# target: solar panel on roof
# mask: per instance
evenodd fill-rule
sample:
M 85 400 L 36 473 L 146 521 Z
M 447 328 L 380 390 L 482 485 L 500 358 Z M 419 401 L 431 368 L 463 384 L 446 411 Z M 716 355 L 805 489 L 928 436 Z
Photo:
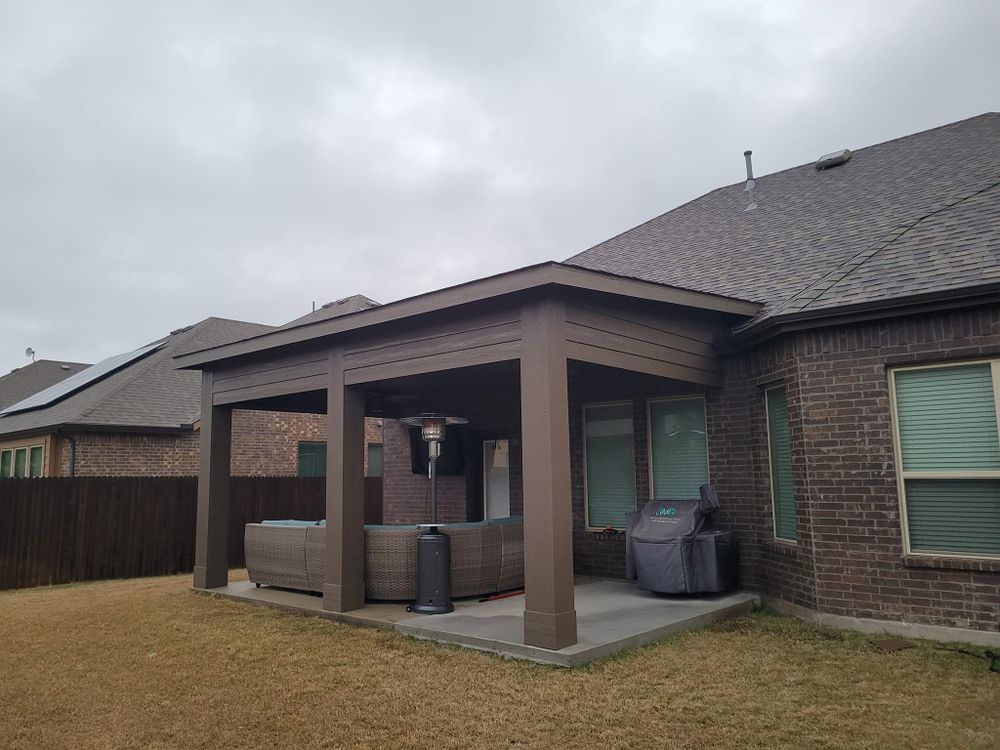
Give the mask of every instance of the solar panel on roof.
M 85 387 L 135 361 L 163 346 L 164 342 L 159 342 L 128 352 L 112 356 L 75 374 L 70 377 L 0 411 L 0 416 L 47 406 Z

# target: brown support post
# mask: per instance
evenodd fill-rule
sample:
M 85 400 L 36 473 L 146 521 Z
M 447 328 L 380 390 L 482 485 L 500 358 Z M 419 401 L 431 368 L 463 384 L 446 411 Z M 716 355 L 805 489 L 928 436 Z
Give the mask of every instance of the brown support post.
M 328 389 L 328 421 L 326 511 L 326 542 L 327 556 L 323 600 L 323 609 L 342 612 L 364 607 L 364 425 L 365 407 L 364 394 L 360 387 L 344 385 L 344 363 L 338 349 L 330 355 L 330 379 Z
M 577 642 L 577 625 L 574 605 L 568 396 L 564 306 L 559 301 L 547 300 L 522 310 L 523 348 L 521 356 L 522 468 L 524 503 L 525 590 L 524 639 L 526 644 L 557 650 Z
M 200 424 L 200 467 L 197 500 L 197 518 L 194 581 L 194 588 L 205 589 L 223 587 L 228 584 L 228 543 L 230 498 L 231 422 L 231 407 L 213 406 L 213 377 L 211 372 L 204 372 L 202 378 L 202 402 Z

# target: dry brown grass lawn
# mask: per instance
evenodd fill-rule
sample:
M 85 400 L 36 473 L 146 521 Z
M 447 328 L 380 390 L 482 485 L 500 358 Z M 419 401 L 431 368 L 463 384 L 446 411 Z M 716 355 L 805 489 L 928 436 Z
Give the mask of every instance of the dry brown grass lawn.
M 787 618 L 758 613 L 707 631 L 694 632 L 575 671 L 505 661 L 492 656 L 410 640 L 394 633 L 362 629 L 190 593 L 187 576 L 0 593 L 0 748 L 294 748 L 500 747 L 613 748 L 622 747 L 995 748 L 1000 746 L 1000 675 L 988 672 L 984 661 L 938 649 L 933 643 L 889 655 L 876 654 L 866 637 L 817 630 Z

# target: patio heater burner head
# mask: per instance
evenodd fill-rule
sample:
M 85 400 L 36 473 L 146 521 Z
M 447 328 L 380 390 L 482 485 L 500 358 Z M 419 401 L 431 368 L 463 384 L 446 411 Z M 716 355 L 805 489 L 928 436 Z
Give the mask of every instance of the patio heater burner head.
M 431 488 L 431 523 L 419 525 L 424 529 L 417 541 L 417 600 L 408 607 L 409 611 L 426 614 L 443 614 L 454 610 L 451 597 L 450 537 L 440 532 L 437 519 L 437 483 L 436 462 L 440 455 L 440 446 L 445 438 L 447 425 L 467 424 L 465 418 L 429 413 L 425 413 L 418 416 L 400 419 L 406 425 L 421 428 L 421 436 L 428 443 L 429 471 Z

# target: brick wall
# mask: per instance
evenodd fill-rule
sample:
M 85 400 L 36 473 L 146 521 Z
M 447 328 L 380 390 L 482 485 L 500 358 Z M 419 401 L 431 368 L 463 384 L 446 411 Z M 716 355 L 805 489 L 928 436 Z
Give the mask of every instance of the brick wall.
M 798 542 L 794 545 L 775 540 L 771 504 L 765 387 L 782 383 L 787 389 L 792 450 L 792 478 L 796 498 L 807 496 L 809 491 L 808 463 L 802 416 L 797 406 L 801 398 L 798 373 L 797 341 L 787 339 L 769 343 L 754 350 L 724 358 L 723 388 L 709 400 L 708 422 L 711 477 L 720 494 L 719 526 L 739 529 L 741 544 L 741 579 L 743 584 L 767 591 L 780 591 L 783 599 L 812 609 L 817 604 L 808 507 L 798 502 L 796 510 Z
M 383 522 L 387 524 L 400 523 L 422 523 L 430 520 L 430 480 L 425 474 L 412 474 L 411 467 L 408 428 L 394 419 L 385 419 L 384 424 Z M 438 520 L 442 522 L 457 522 L 466 520 L 466 476 L 438 476 Z
M 1000 626 L 1000 563 L 949 558 L 904 557 L 897 482 L 894 462 L 887 367 L 894 365 L 943 362 L 1000 354 L 1000 306 L 960 312 L 928 315 L 799 334 L 795 338 L 799 377 L 797 410 L 803 425 L 800 450 L 806 454 L 806 491 L 800 504 L 806 508 L 811 534 L 803 539 L 800 520 L 800 546 L 811 546 L 815 562 L 816 609 L 838 615 L 995 630 Z
M 73 436 L 76 442 L 75 472 L 77 476 L 189 476 L 198 474 L 200 433 L 168 434 L 150 434 L 82 432 Z M 326 441 L 326 416 L 320 415 L 262 411 L 234 410 L 231 473 L 238 476 L 295 476 L 298 470 L 298 442 Z M 365 444 L 382 443 L 382 419 L 367 419 L 365 427 Z M 69 440 L 61 438 L 59 451 L 60 475 L 68 475 L 70 458 Z

